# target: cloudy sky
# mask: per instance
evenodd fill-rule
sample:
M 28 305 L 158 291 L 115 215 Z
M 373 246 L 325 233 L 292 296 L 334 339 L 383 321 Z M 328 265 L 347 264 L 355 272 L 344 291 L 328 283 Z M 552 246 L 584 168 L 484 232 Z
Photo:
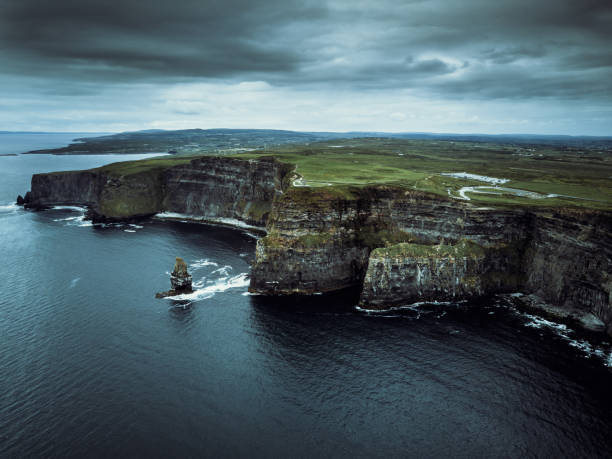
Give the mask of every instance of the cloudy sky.
M 0 130 L 98 131 L 230 127 L 344 131 L 352 130 L 612 135 L 612 0 L 333 0 L 325 1 L 291 0 L 0 0 Z

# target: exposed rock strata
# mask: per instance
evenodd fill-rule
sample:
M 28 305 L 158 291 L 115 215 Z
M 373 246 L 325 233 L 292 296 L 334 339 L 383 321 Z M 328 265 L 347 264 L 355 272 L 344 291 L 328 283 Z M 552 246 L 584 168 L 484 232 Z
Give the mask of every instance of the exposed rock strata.
M 255 161 L 226 158 L 206 157 L 192 161 L 188 164 L 169 168 L 162 174 L 165 191 L 162 208 L 167 211 L 202 217 L 236 219 L 255 226 L 265 226 L 274 197 L 282 188 L 282 181 L 289 167 L 271 159 Z
M 37 174 L 33 175 L 31 185 L 30 199 L 27 205 L 33 208 L 47 207 L 55 205 L 71 204 L 74 205 L 93 205 L 97 204 L 99 197 L 105 178 L 94 170 L 90 171 L 64 172 L 48 174 Z
M 515 274 L 521 267 L 517 265 L 518 259 L 511 254 L 512 249 L 508 247 L 486 248 L 468 240 L 463 240 L 454 245 L 428 245 L 405 243 L 376 249 L 371 253 L 360 299 L 362 306 L 380 308 L 420 301 L 445 301 L 480 297 L 491 293 L 512 292 L 520 288 L 520 277 Z
M 192 285 L 192 278 L 188 271 L 187 265 L 182 258 L 176 257 L 174 268 L 171 274 L 171 283 L 172 289 L 168 291 L 159 293 L 156 294 L 156 298 L 164 298 L 193 292 Z
M 73 171 L 57 173 L 35 174 L 32 178 L 32 188 L 30 201 L 27 205 L 33 209 L 65 204 L 89 206 L 94 220 L 122 220 L 152 215 L 163 211 L 189 214 L 199 217 L 238 219 L 257 226 L 265 226 L 274 196 L 282 189 L 282 179 L 290 167 L 271 158 L 254 161 L 244 161 L 223 157 L 207 157 L 192 160 L 187 165 L 164 166 L 130 174 L 122 175 L 101 168 L 84 171 Z
M 511 246 L 510 253 L 524 242 L 524 230 L 530 220 L 525 212 L 475 208 L 469 204 L 447 200 L 430 194 L 391 187 L 377 187 L 362 189 L 348 189 L 343 192 L 309 188 L 292 188 L 276 201 L 267 226 L 269 235 L 258 242 L 256 260 L 252 271 L 251 291 L 262 293 L 280 293 L 324 291 L 352 286 L 360 288 L 368 265 L 368 257 L 372 249 L 402 242 L 413 242 L 424 244 L 453 243 L 465 238 L 485 247 Z M 512 255 L 515 266 L 517 257 Z M 395 302 L 404 300 L 400 297 Z
M 212 219 L 226 218 L 266 227 L 268 235 L 257 242 L 256 259 L 252 268 L 250 291 L 264 294 L 310 294 L 352 287 L 362 289 L 361 304 L 367 307 L 380 308 L 413 301 L 456 299 L 514 290 L 535 294 L 549 303 L 592 313 L 604 322 L 612 335 L 612 213 L 602 211 L 481 208 L 470 203 L 397 187 L 381 186 L 362 188 L 296 188 L 287 185 L 289 166 L 271 159 L 249 160 L 213 157 L 194 160 L 187 164 L 123 176 L 105 174 L 104 168 L 88 171 L 34 175 L 27 206 L 38 207 L 62 204 L 88 205 L 99 218 L 122 219 L 165 211 Z M 465 253 L 460 244 L 469 244 L 472 249 Z M 417 255 L 408 245 L 423 248 Z
M 564 209 L 560 210 L 536 214 L 532 237 L 524 256 L 527 277 L 523 290 L 537 295 L 550 303 L 570 308 L 575 307 L 590 312 L 607 324 L 608 333 L 612 335 L 612 214 L 594 211 Z

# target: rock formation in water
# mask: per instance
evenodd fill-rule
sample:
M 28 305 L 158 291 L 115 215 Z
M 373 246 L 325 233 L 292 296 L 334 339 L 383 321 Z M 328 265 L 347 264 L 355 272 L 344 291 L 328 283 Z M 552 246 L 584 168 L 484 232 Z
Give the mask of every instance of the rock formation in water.
M 365 187 L 292 187 L 289 182 L 291 166 L 270 158 L 252 160 L 224 157 L 204 157 L 180 164 L 124 174 L 113 173 L 104 168 L 82 171 L 33 175 L 29 207 L 65 204 L 89 206 L 96 219 L 127 219 L 166 211 L 210 220 L 225 219 L 265 227 L 268 236 L 258 239 L 255 262 L 252 267 L 250 291 L 265 295 L 310 294 L 349 288 L 361 289 L 361 306 L 377 309 L 417 301 L 454 300 L 503 292 L 522 292 L 535 295 L 550 304 L 594 315 L 606 324 L 608 333 L 612 334 L 612 212 L 572 208 L 482 207 L 475 203 L 399 187 L 376 185 Z
M 168 291 L 157 293 L 155 298 L 163 298 L 193 292 L 192 285 L 192 277 L 188 272 L 187 265 L 182 258 L 176 257 L 174 268 L 171 274 L 171 283 L 172 289 Z
M 30 204 L 31 200 L 31 192 L 30 191 L 26 192 L 25 197 L 18 195 L 17 199 L 16 200 L 16 204 L 20 206 L 26 206 L 26 207 Z

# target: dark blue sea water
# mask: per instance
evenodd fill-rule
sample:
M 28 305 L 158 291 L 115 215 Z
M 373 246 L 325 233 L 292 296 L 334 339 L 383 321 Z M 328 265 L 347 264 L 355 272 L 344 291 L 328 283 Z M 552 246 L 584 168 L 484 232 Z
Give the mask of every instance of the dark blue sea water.
M 497 303 L 416 306 L 377 315 L 356 311 L 351 295 L 274 300 L 246 295 L 248 269 L 256 245 L 253 237 L 239 231 L 197 224 L 148 220 L 138 225 L 94 226 L 83 220 L 83 210 L 62 208 L 39 212 L 25 211 L 10 205 L 18 193 L 26 192 L 32 172 L 90 167 L 123 158 L 116 156 L 43 156 L 0 157 L 0 457 L 450 457 L 608 457 L 612 448 L 612 379 L 609 348 L 604 344 L 591 345 L 567 328 L 509 309 Z M 155 292 L 167 289 L 175 255 L 186 258 L 198 287 L 197 293 L 180 301 L 154 299 Z M 23 146 L 36 141 L 24 135 Z

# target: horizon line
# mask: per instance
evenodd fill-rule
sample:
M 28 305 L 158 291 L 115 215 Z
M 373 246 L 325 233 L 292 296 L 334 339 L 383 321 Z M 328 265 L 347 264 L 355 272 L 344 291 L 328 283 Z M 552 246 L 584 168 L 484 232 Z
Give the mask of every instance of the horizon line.
M 471 132 L 464 133 L 456 132 L 412 131 L 379 131 L 375 130 L 371 131 L 364 130 L 336 131 L 332 130 L 320 131 L 270 128 L 231 128 L 221 127 L 207 128 L 191 127 L 193 128 L 174 129 L 152 128 L 146 129 L 119 131 L 50 131 L 0 130 L 0 134 L 88 134 L 111 135 L 129 133 L 137 133 L 149 131 L 159 131 L 172 132 L 192 130 L 203 130 L 201 131 L 222 130 L 270 131 L 293 132 L 311 134 L 359 134 L 357 133 L 370 134 L 407 135 L 437 135 L 442 136 L 446 135 L 459 136 L 481 136 L 500 137 L 504 136 L 509 137 L 513 136 L 552 137 L 593 138 L 612 139 L 612 135 L 572 134 L 553 134 L 531 133 L 493 133 Z

